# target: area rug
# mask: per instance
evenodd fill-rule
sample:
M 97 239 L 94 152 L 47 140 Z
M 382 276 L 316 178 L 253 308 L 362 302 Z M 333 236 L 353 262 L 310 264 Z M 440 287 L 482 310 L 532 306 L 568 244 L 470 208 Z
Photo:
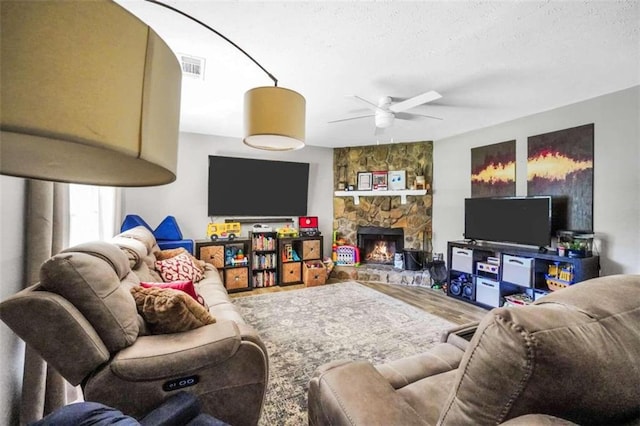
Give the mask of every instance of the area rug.
M 263 339 L 269 353 L 269 383 L 260 425 L 307 425 L 307 398 L 308 382 L 315 369 L 322 364 L 339 359 L 366 359 L 375 364 L 382 363 L 422 352 L 439 342 L 440 334 L 455 324 L 355 282 L 341 283 L 289 291 L 236 298 L 234 302 L 240 309 L 245 320 L 254 327 Z

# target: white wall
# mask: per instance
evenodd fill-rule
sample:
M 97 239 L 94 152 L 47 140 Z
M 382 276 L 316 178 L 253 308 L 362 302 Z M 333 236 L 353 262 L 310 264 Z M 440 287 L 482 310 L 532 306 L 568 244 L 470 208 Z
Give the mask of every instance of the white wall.
M 308 207 L 308 216 L 318 216 L 320 229 L 324 238 L 324 256 L 330 255 L 333 215 L 333 150 L 329 148 L 306 147 L 298 151 L 284 152 L 261 151 L 246 146 L 238 139 L 187 133 L 180 133 L 177 180 L 169 185 L 147 188 L 128 188 L 123 191 L 123 214 L 138 214 L 154 229 L 168 214 L 175 217 L 185 239 L 206 239 L 206 227 L 210 220 L 207 215 L 208 193 L 208 156 L 213 155 L 286 161 L 305 162 L 310 164 Z M 244 236 L 252 225 L 245 225 L 242 231 Z M 213 219 L 224 221 L 225 217 Z M 234 184 L 231 177 L 229 184 Z
M 23 288 L 24 284 L 22 280 L 24 264 L 24 242 L 23 237 L 25 208 L 25 179 L 0 176 L 0 272 L 2 279 L 0 283 L 0 300 L 3 300 Z M 24 344 L 4 323 L 0 322 L 0 387 L 0 425 L 18 424 L 18 406 L 20 399 L 24 353 Z
M 595 136 L 594 147 L 594 224 L 603 275 L 622 273 L 640 273 L 640 85 L 635 87 L 574 104 L 461 135 L 436 141 L 434 145 L 434 157 L 433 240 L 435 252 L 446 252 L 447 241 L 463 239 L 464 222 L 464 198 L 470 197 L 471 191 L 470 178 L 471 148 L 516 139 L 516 195 L 526 195 L 527 188 L 526 173 L 527 137 L 586 124 L 594 123 Z

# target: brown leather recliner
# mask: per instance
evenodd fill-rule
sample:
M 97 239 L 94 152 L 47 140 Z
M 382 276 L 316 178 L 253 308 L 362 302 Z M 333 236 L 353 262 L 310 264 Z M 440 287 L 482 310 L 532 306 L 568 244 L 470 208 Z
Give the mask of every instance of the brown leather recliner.
M 210 311 L 217 319 L 216 323 L 181 333 L 151 335 L 144 332 L 144 322 L 138 313 L 130 288 L 141 281 L 131 267 L 131 259 L 115 243 L 93 242 L 70 248 L 48 260 L 41 268 L 41 282 L 18 293 L 0 303 L 0 318 L 21 338 L 34 349 L 70 383 L 82 386 L 85 400 L 99 402 L 118 409 L 131 416 L 140 418 L 167 398 L 182 389 L 197 396 L 204 412 L 233 425 L 256 425 L 259 419 L 264 399 L 268 373 L 267 352 L 259 336 L 243 321 L 230 302 L 215 270 L 207 270 L 204 280 L 198 284 L 200 292 L 210 304 Z M 151 248 L 158 248 L 149 233 L 138 230 L 128 233 L 127 237 L 143 237 L 142 255 L 151 256 Z M 148 276 L 148 267 L 138 258 L 138 274 Z M 132 240 L 128 245 L 134 249 L 141 245 Z
M 426 353 L 378 366 L 365 362 L 337 361 L 320 367 L 314 374 L 309 387 L 309 424 L 316 425 L 495 425 L 608 424 L 640 425 L 640 275 L 618 275 L 592 279 L 551 294 L 526 307 L 495 308 L 482 320 L 468 342 L 460 336 L 470 335 L 470 329 L 457 330 L 444 337 L 444 342 Z

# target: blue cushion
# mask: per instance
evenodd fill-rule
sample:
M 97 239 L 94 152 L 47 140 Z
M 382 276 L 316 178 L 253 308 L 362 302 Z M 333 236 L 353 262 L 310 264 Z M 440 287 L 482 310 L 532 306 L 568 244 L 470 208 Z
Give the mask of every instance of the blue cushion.
M 183 238 L 175 217 L 171 216 L 167 216 L 156 228 L 153 232 L 156 240 L 182 240 Z
M 185 248 L 190 254 L 194 254 L 194 240 L 175 240 L 171 241 L 167 240 L 158 240 L 157 243 L 160 249 L 164 250 L 173 249 L 181 247 Z
M 153 232 L 153 230 L 140 216 L 136 215 L 127 215 L 124 220 L 121 226 L 120 233 L 130 229 L 134 228 L 138 226 L 143 226 Z

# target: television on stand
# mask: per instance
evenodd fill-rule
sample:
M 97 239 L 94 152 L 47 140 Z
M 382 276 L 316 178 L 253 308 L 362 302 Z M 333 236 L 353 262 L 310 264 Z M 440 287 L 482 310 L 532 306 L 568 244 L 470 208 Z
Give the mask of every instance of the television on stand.
M 552 200 L 550 196 L 533 196 L 531 197 L 491 197 L 469 198 L 465 199 L 465 218 L 464 237 L 469 240 L 509 243 L 543 248 L 551 245 L 552 229 Z

